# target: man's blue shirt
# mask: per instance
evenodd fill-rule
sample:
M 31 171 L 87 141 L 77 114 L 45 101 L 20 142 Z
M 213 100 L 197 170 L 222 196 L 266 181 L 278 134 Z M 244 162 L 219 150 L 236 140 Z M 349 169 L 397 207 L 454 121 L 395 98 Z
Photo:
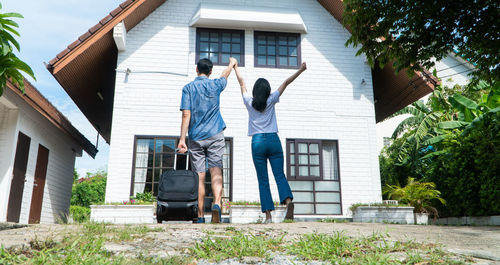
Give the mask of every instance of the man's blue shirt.
M 205 76 L 197 76 L 195 80 L 189 83 L 183 88 L 180 110 L 191 110 L 191 116 L 188 133 L 189 139 L 194 140 L 201 140 L 206 139 L 224 130 L 226 126 L 222 118 L 220 111 L 220 95 L 226 86 L 227 82 L 226 78 L 222 77 L 217 79 L 210 79 Z

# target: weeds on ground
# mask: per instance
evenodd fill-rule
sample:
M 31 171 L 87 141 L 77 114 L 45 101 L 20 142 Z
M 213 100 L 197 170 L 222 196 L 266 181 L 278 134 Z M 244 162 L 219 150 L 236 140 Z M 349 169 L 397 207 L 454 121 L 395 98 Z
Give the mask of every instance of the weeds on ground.
M 272 238 L 260 235 L 254 235 L 252 234 L 246 235 L 241 232 L 235 232 L 235 236 L 231 238 L 223 238 L 208 236 L 200 243 L 196 243 L 194 247 L 190 249 L 191 254 L 198 259 L 203 259 L 219 261 L 231 258 L 236 258 L 240 260 L 244 257 L 254 257 L 269 258 L 269 251 L 282 251 L 281 244 L 283 241 L 283 236 Z

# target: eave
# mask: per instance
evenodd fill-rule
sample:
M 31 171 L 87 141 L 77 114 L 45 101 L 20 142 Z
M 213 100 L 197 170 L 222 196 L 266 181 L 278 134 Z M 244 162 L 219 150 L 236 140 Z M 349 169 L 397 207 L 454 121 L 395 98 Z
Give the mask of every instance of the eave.
M 87 154 L 94 159 L 98 151 L 94 145 L 79 132 L 63 114 L 59 111 L 27 80 L 24 80 L 24 93 L 15 85 L 11 81 L 7 81 L 7 88 L 14 92 L 18 96 L 36 111 L 44 117 L 58 129 L 69 136 L 76 141 Z

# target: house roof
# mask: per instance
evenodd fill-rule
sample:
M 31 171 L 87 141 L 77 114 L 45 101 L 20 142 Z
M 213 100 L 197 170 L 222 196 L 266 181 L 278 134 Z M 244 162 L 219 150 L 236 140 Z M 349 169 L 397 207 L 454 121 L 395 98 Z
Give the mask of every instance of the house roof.
M 127 31 L 129 31 L 167 0 L 127 0 L 86 32 L 48 63 L 47 68 L 66 91 L 80 109 L 106 141 L 110 141 L 115 80 L 115 72 L 118 53 L 113 37 L 113 28 L 123 20 Z M 377 122 L 381 121 L 398 110 L 432 91 L 439 81 L 428 72 L 418 73 L 412 78 L 402 71 L 396 76 L 390 63 L 383 69 L 373 69 L 372 73 L 374 81 L 375 112 Z M 340 22 L 342 22 L 343 8 L 342 0 L 318 0 L 318 2 Z
M 39 112 L 43 116 L 57 128 L 74 139 L 88 155 L 94 158 L 98 151 L 95 146 L 72 125 L 70 121 L 49 102 L 26 78 L 24 81 L 24 87 L 25 93 L 21 92 L 19 88 L 9 80 L 7 82 L 7 88 L 11 90 L 35 110 Z

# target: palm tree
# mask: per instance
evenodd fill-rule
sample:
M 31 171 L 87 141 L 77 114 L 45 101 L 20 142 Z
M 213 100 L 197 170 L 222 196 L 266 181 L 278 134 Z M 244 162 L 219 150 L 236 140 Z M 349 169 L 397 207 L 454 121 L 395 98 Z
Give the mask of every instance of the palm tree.
M 399 151 L 398 161 L 401 163 L 406 163 L 415 159 L 418 157 L 425 140 L 429 139 L 439 134 L 436 130 L 438 123 L 442 120 L 443 112 L 439 110 L 436 111 L 428 107 L 420 101 L 418 101 L 402 109 L 391 116 L 392 117 L 409 114 L 410 116 L 401 122 L 396 128 L 392 136 L 393 140 L 404 133 L 405 135 L 403 142 Z
M 399 185 L 385 185 L 383 192 L 387 195 L 389 199 L 394 199 L 399 201 L 410 205 L 414 207 L 414 213 L 428 213 L 433 214 L 435 217 L 439 214 L 436 208 L 432 206 L 432 200 L 437 200 L 445 206 L 446 202 L 441 196 L 441 192 L 435 189 L 436 185 L 431 182 L 421 182 L 417 181 L 413 178 L 408 178 L 408 184 L 403 188 Z

